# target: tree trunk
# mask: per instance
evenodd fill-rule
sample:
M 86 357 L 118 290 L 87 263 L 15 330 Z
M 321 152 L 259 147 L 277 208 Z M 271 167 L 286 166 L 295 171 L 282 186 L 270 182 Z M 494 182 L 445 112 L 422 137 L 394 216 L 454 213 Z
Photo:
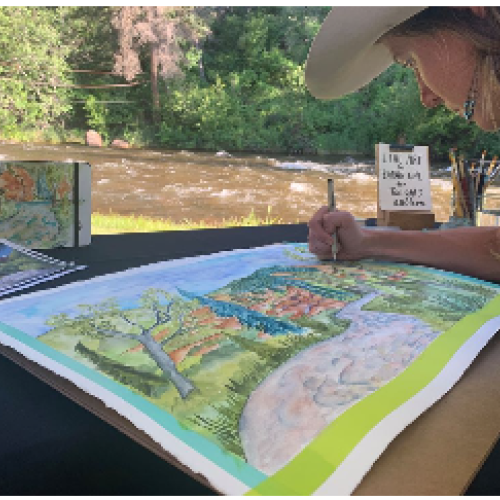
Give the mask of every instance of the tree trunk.
M 137 339 L 142 343 L 149 354 L 163 372 L 172 382 L 184 400 L 195 388 L 189 380 L 179 373 L 175 366 L 175 364 L 170 358 L 167 353 L 164 352 L 160 344 L 150 337 L 146 336 L 142 336 Z
M 203 55 L 202 57 L 203 52 L 203 48 L 200 48 L 200 44 L 197 38 L 195 41 L 195 47 L 199 50 L 201 50 L 202 54 L 201 53 L 198 65 L 200 80 L 205 83 L 206 83 L 206 78 L 203 61 Z
M 158 85 L 158 74 L 159 58 L 158 54 L 159 50 L 159 47 L 157 43 L 151 43 L 151 86 L 153 103 L 153 120 L 155 124 L 159 123 L 160 119 L 160 103 Z

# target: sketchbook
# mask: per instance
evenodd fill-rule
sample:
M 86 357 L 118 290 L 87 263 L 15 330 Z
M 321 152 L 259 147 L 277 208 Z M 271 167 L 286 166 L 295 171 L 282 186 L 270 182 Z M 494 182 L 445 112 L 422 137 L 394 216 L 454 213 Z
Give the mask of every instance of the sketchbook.
M 77 265 L 73 262 L 67 262 L 51 258 L 40 253 L 23 247 L 4 239 L 0 239 L 0 297 L 22 289 L 30 287 L 42 282 L 48 281 L 69 273 L 83 269 L 87 266 Z
M 0 237 L 31 249 L 47 249 L 57 247 L 76 247 L 90 244 L 91 235 L 91 169 L 89 163 L 73 162 L 29 161 L 1 161 L 0 166 Z
M 425 267 L 367 261 L 353 263 L 317 261 L 303 244 L 283 244 L 158 263 L 0 302 L 0 343 L 72 383 L 118 413 L 192 473 L 203 476 L 214 489 L 226 494 L 293 495 L 350 495 L 395 437 L 451 389 L 500 326 L 499 285 Z

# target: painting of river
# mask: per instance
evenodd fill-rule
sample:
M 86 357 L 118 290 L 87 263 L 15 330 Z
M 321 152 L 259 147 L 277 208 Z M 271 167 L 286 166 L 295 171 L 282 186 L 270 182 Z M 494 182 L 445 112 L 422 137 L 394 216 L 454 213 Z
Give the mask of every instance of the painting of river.
M 228 153 L 223 151 L 206 152 L 133 149 L 120 150 L 108 148 L 93 148 L 75 144 L 67 145 L 15 144 L 1 143 L 0 148 L 0 160 L 40 160 L 89 162 L 92 166 L 92 211 L 103 214 L 142 215 L 158 218 L 169 218 L 177 223 L 184 220 L 216 222 L 235 217 L 246 217 L 252 210 L 261 218 L 266 218 L 270 209 L 271 215 L 286 223 L 306 222 L 318 207 L 326 204 L 326 186 L 328 177 L 335 179 L 338 208 L 353 212 L 356 217 L 368 218 L 376 216 L 376 185 L 374 159 L 365 156 L 341 154 L 329 156 L 282 156 L 271 154 Z M 450 213 L 451 184 L 448 164 L 431 164 L 431 186 L 433 209 L 439 222 L 448 220 Z
M 355 263 L 321 262 L 307 252 L 305 244 L 285 244 L 160 263 L 2 302 L 0 306 L 0 341 L 8 345 L 12 338 L 99 385 L 94 394 L 113 407 L 104 390 L 110 391 L 163 426 L 169 432 L 240 481 L 243 489 L 227 491 L 241 494 L 282 470 L 321 435 L 323 430 L 406 372 L 418 358 L 467 316 L 482 310 L 498 295 L 498 286 L 422 267 L 363 261 Z M 123 410 L 122 403 L 114 408 L 133 419 L 134 413 Z M 139 426 L 148 432 L 155 427 L 140 422 Z M 175 455 L 178 449 L 167 449 Z

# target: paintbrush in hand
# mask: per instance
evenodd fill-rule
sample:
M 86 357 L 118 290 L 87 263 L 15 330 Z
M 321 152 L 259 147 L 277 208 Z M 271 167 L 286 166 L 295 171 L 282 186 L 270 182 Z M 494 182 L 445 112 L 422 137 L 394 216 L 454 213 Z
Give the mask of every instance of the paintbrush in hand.
M 328 179 L 328 207 L 330 212 L 336 211 L 336 206 L 334 190 L 333 179 Z M 333 235 L 332 254 L 334 260 L 338 259 L 337 258 L 338 246 L 338 241 L 336 231 Z

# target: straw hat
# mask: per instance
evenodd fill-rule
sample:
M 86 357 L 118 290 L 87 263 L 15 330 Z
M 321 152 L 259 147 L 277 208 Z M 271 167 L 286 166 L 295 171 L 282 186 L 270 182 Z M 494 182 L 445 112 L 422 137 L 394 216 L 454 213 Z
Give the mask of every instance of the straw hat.
M 385 33 L 427 7 L 357 7 L 334 7 L 324 21 L 311 47 L 307 61 L 305 75 L 306 85 L 313 96 L 322 99 L 335 99 L 363 87 L 393 63 L 393 57 L 385 45 L 374 43 Z

